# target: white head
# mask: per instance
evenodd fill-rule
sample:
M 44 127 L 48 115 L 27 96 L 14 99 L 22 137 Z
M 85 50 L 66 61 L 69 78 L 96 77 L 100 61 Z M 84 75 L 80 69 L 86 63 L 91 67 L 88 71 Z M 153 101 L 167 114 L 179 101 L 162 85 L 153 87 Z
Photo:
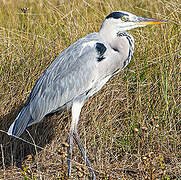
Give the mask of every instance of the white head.
M 160 24 L 167 23 L 167 21 L 156 19 L 151 18 L 139 17 L 133 14 L 123 11 L 116 11 L 118 12 L 113 12 L 106 17 L 102 24 L 101 29 L 105 28 L 109 28 L 107 29 L 118 32 L 122 32 L 128 30 L 139 27 L 143 27 L 150 24 Z

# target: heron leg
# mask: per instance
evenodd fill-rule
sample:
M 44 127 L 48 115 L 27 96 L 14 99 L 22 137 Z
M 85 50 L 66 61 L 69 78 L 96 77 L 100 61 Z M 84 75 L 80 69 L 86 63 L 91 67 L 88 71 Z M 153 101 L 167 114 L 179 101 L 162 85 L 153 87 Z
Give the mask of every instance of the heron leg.
M 71 170 L 72 164 L 71 159 L 72 161 L 72 156 L 73 142 L 73 132 L 71 131 L 68 137 L 68 141 L 69 147 L 67 149 L 68 158 L 67 156 L 68 160 L 67 158 L 68 169 L 68 177 L 71 177 Z
M 72 176 L 71 175 L 71 168 L 72 162 L 71 164 L 72 156 L 73 139 L 73 136 L 75 140 L 78 145 L 79 148 L 89 170 L 92 174 L 93 178 L 93 180 L 97 179 L 96 178 L 95 174 L 90 166 L 90 163 L 87 157 L 84 149 L 81 143 L 80 138 L 78 135 L 77 131 L 77 127 L 81 110 L 82 107 L 84 103 L 84 100 L 78 99 L 73 102 L 72 109 L 72 120 L 71 125 L 70 132 L 69 136 L 68 141 L 69 146 L 67 151 L 68 155 L 68 161 L 67 159 L 68 165 L 68 177 Z
M 78 122 L 82 106 L 83 106 L 84 102 L 84 101 L 77 100 L 76 102 L 76 99 L 73 103 L 72 108 L 72 120 L 71 124 L 70 133 L 68 138 L 68 142 L 69 146 L 67 150 L 68 158 L 67 162 L 68 164 L 68 177 L 71 177 L 71 173 L 72 161 L 71 163 L 72 159 L 72 155 L 73 143 L 73 137 L 75 129 L 77 129 Z
M 96 176 L 93 170 L 90 165 L 90 162 L 83 147 L 79 136 L 77 132 L 77 128 L 73 133 L 73 136 L 75 140 L 78 145 L 80 151 L 86 163 L 86 165 L 88 168 L 91 174 L 92 174 L 93 180 L 96 180 Z

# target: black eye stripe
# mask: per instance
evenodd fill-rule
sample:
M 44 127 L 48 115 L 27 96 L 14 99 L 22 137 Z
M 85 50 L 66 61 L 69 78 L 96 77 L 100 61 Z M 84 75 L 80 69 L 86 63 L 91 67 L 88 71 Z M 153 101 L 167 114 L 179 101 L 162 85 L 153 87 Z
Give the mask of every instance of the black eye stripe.
M 124 17 L 126 17 L 124 18 L 128 17 L 128 15 L 124 13 L 120 12 L 114 12 L 110 14 L 105 18 L 107 19 L 111 18 L 118 19 Z

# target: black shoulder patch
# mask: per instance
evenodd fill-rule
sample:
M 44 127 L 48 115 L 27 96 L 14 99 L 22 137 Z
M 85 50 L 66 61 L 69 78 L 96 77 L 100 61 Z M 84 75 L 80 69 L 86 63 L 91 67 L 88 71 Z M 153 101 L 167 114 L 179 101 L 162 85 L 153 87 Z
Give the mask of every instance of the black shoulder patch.
M 96 49 L 99 56 L 97 59 L 99 62 L 104 59 L 106 58 L 102 55 L 105 53 L 106 49 L 107 49 L 103 43 L 96 43 Z
M 106 49 L 105 45 L 102 43 L 96 43 L 96 49 L 99 54 L 99 55 L 103 55 L 105 53 Z
M 117 19 L 121 18 L 123 16 L 129 16 L 127 14 L 120 12 L 113 12 L 107 16 L 106 19 L 112 18 Z

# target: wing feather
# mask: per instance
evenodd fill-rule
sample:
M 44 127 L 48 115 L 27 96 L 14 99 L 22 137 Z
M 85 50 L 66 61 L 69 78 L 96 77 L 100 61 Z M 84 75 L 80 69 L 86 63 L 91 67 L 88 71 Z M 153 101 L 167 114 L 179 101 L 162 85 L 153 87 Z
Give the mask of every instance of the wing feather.
M 96 76 L 97 52 L 94 45 L 98 40 L 97 36 L 89 38 L 83 38 L 80 42 L 80 40 L 75 43 L 62 53 L 43 74 L 39 79 L 33 88 L 27 103 L 30 105 L 30 111 L 31 115 L 34 120 L 34 123 L 41 120 L 44 116 L 50 113 L 55 111 L 66 104 L 82 94 L 90 90 L 91 87 L 96 78 Z M 95 41 L 95 43 L 89 44 L 90 41 Z M 83 45 L 86 43 L 86 46 Z

